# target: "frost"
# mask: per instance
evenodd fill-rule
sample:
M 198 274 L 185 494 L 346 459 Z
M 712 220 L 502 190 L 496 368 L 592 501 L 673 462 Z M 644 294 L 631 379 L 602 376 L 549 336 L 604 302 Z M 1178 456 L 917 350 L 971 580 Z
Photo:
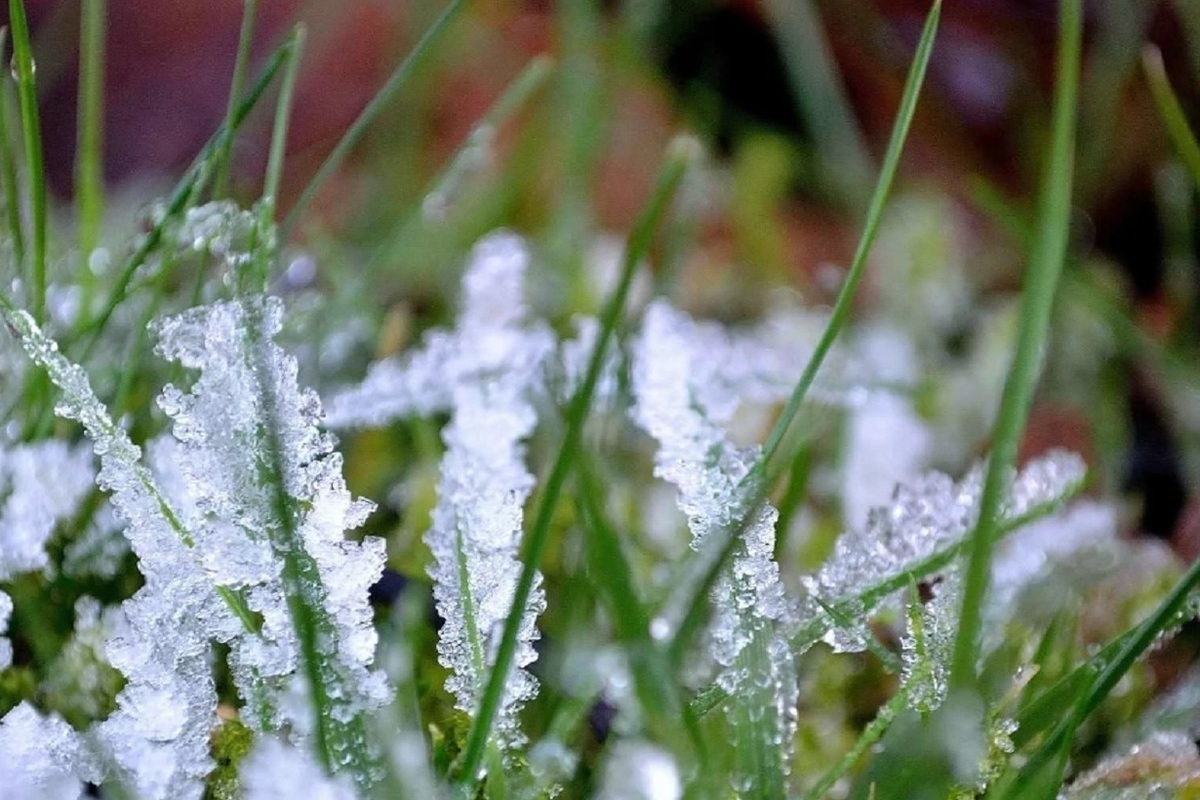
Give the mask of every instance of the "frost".
M 103 659 L 107 640 L 129 634 L 123 628 L 124 618 L 119 608 L 103 609 L 97 600 L 84 596 L 77 601 L 75 609 L 76 621 L 72 637 L 56 656 L 40 688 L 43 696 L 51 708 L 68 709 L 89 719 L 97 719 L 107 711 L 120 685 L 119 674 Z
M 635 740 L 622 740 L 611 746 L 605 760 L 598 793 L 598 800 L 679 800 L 683 795 L 682 781 L 675 761 L 667 751 L 647 742 Z
M 816 575 L 804 577 L 803 584 L 808 593 L 828 606 L 852 599 L 886 579 L 897 577 L 940 549 L 959 542 L 975 527 L 984 476 L 980 466 L 957 483 L 942 473 L 930 472 L 910 484 L 897 485 L 891 505 L 872 509 L 865 528 L 849 530 L 838 539 L 835 550 Z M 1054 451 L 1028 464 L 1020 473 L 1010 478 L 1006 496 L 998 513 L 1002 525 L 1057 501 L 1079 486 L 1085 478 L 1086 466 L 1079 456 L 1063 451 Z M 831 629 L 825 638 L 837 651 L 857 651 L 865 647 L 865 618 L 872 608 L 855 608 L 853 615 L 862 621 L 854 629 Z
M 0 510 L 0 581 L 8 580 L 20 573 L 46 570 L 49 564 L 44 546 L 59 523 L 73 515 L 90 490 L 95 476 L 90 448 L 51 440 L 0 451 L 0 496 L 7 495 Z
M 99 782 L 100 770 L 80 735 L 57 716 L 42 716 L 29 703 L 21 702 L 0 721 L 0 800 L 74 800 L 85 797 L 84 781 Z
M 261 638 L 235 643 L 232 664 L 240 692 L 254 710 L 250 725 L 279 725 L 285 679 L 296 668 L 298 651 L 304 648 L 310 679 L 315 671 L 325 703 L 318 721 L 332 763 L 339 766 L 367 750 L 359 714 L 382 704 L 390 694 L 382 674 L 370 669 L 377 637 L 366 592 L 383 570 L 384 542 L 372 536 L 359 543 L 345 539 L 345 531 L 359 526 L 373 507 L 350 496 L 342 476 L 342 460 L 332 437 L 321 431 L 322 406 L 314 392 L 298 388 L 296 362 L 272 342 L 281 325 L 281 303 L 275 298 L 254 297 L 197 308 L 158 322 L 158 353 L 200 373 L 189 393 L 167 385 L 159 403 L 173 420 L 178 452 L 168 459 L 179 474 L 164 481 L 172 493 L 185 493 L 200 524 L 195 541 L 207 571 L 219 585 L 244 591 L 249 605 L 263 620 Z M 255 697 L 257 682 L 270 677 L 276 698 Z M 303 727 L 304 720 L 287 720 Z
M 1109 757 L 1074 781 L 1070 788 L 1060 796 L 1068 800 L 1168 800 L 1189 796 L 1200 782 L 1200 757 L 1192 737 L 1183 732 L 1160 732 L 1129 749 L 1127 753 Z
M 235 268 L 249 264 L 254 248 L 262 245 L 253 241 L 258 228 L 258 217 L 254 212 L 241 209 L 236 203 L 226 200 L 212 202 L 188 208 L 178 232 L 178 240 L 181 246 L 199 253 L 207 253 L 220 259 L 231 267 Z
M 677 503 L 686 516 L 696 549 L 709 537 L 740 524 L 739 509 L 745 508 L 746 478 L 759 455 L 759 448 L 738 448 L 730 442 L 720 424 L 730 418 L 738 402 L 737 383 L 714 384 L 711 358 L 719 349 L 720 332 L 712 326 L 699 326 L 665 303 L 653 303 L 647 310 L 643 327 L 633 347 L 634 418 L 660 445 L 655 457 L 655 475 L 678 487 Z M 793 610 L 786 599 L 773 556 L 777 511 L 768 504 L 761 505 L 741 531 L 729 565 L 713 586 L 714 617 L 710 632 L 714 659 L 725 668 L 718 681 L 731 695 L 754 693 L 753 702 L 769 701 L 774 707 L 782 764 L 788 764 L 797 693 L 794 662 L 781 629 L 792 622 Z M 749 376 L 754 373 L 747 356 L 740 361 Z M 725 351 L 732 360 L 737 347 Z
M 439 370 L 450 378 L 452 418 L 442 433 L 447 449 L 440 468 L 438 499 L 426 540 L 435 560 L 430 569 L 438 612 L 444 621 L 438 645 L 439 661 L 452 672 L 447 684 L 459 709 L 473 715 L 479 705 L 513 599 L 521 566 L 519 558 L 524 504 L 535 482 L 525 463 L 524 442 L 533 430 L 537 419 L 531 396 L 542 377 L 542 364 L 553 346 L 548 330 L 526 326 L 522 279 L 529 259 L 520 239 L 506 233 L 491 236 L 475 248 L 464 282 L 463 308 L 457 331 L 440 339 L 446 361 Z M 546 604 L 539 577 L 523 614 L 513 671 L 507 680 L 496 719 L 495 734 L 499 746 L 509 747 L 522 742 L 517 716 L 520 707 L 538 691 L 535 679 L 523 669 L 536 658 L 532 643 L 538 636 L 534 621 Z
M 82 533 L 64 548 L 62 568 L 66 575 L 77 578 L 92 577 L 111 579 L 117 575 L 125 558 L 130 551 L 128 540 L 124 537 L 124 527 L 109 504 L 105 503 L 99 507 Z
M 950 573 L 933 587 L 933 598 L 922 606 L 914 597 L 909 608 L 909 627 L 901 642 L 903 670 L 901 680 L 909 707 L 923 713 L 930 713 L 941 705 L 946 696 L 958 610 L 961 602 L 961 579 L 956 573 Z
M 272 737 L 264 737 L 256 742 L 255 747 L 241 764 L 240 774 L 245 800 L 292 800 L 303 797 L 312 800 L 357 800 L 353 784 L 344 778 L 329 778 L 313 760 L 309 754 Z
M 540 383 L 544 363 L 554 349 L 554 339 L 548 327 L 527 323 L 523 278 L 528 255 L 519 236 L 501 231 L 484 239 L 474 248 L 463 282 L 462 308 L 455 331 L 434 331 L 427 335 L 420 349 L 401 358 L 384 360 L 373 365 L 363 383 L 332 398 L 326 421 L 333 429 L 377 426 L 398 418 L 429 415 L 453 408 L 460 388 L 492 379 L 532 386 Z
M 109 492 L 113 506 L 127 524 L 127 533 L 147 582 L 123 607 L 126 620 L 125 633 L 108 642 L 107 655 L 111 664 L 125 674 L 129 682 L 118 698 L 118 708 L 95 732 L 122 781 L 143 798 L 199 798 L 203 791 L 203 779 L 212 768 L 207 739 L 215 720 L 216 694 L 208 666 L 209 638 L 237 625 L 193 560 L 177 517 L 140 458 L 141 452 L 107 414 L 80 367 L 67 361 L 27 314 L 19 311 L 5 315 L 32 360 L 43 368 L 63 393 L 55 412 L 82 423 L 102 464 L 96 483 Z

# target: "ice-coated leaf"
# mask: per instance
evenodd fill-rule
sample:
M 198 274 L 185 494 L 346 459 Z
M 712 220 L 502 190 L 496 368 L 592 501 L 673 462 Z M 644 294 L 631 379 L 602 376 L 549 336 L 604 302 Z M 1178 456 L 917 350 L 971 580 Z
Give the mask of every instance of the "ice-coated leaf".
M 210 638 L 229 640 L 240 630 L 238 621 L 213 590 L 212 583 L 195 562 L 187 531 L 141 459 L 141 451 L 113 421 L 95 395 L 82 368 L 68 361 L 25 311 L 16 311 L 4 315 L 31 359 L 42 368 L 63 394 L 55 412 L 82 424 L 102 465 L 95 482 L 109 493 L 113 507 L 126 523 L 126 534 L 138 558 L 145 585 L 122 606 L 126 619 L 124 633 L 107 642 L 108 661 L 127 676 L 127 685 L 118 697 L 118 709 L 95 730 L 108 766 L 144 800 L 159 798 L 200 798 L 204 779 L 212 767 L 207 740 L 215 723 L 216 694 L 208 662 Z
M 101 772 L 83 737 L 59 717 L 42 715 L 26 702 L 22 702 L 0 720 L 0 800 L 78 800 L 85 797 L 85 782 L 99 782 Z
M 901 641 L 903 670 L 901 676 L 901 682 L 909 708 L 928 714 L 941 705 L 946 696 L 957 618 L 962 594 L 960 577 L 955 573 L 949 573 L 933 587 L 933 598 L 922 605 L 916 597 L 910 598 L 908 628 Z
M 983 475 L 979 466 L 958 482 L 939 472 L 930 472 L 910 483 L 897 485 L 891 505 L 871 509 L 865 528 L 847 530 L 838 540 L 833 553 L 816 574 L 802 580 L 807 593 L 829 606 L 853 601 L 861 592 L 887 578 L 897 576 L 942 548 L 958 542 L 973 529 L 977 518 Z M 1075 454 L 1064 451 L 1053 451 L 1027 464 L 1019 473 L 1011 476 L 999 514 L 1001 524 L 1018 519 L 1036 509 L 1058 501 L 1079 486 L 1086 476 L 1086 464 Z M 873 608 L 855 608 L 848 614 L 860 622 L 853 628 L 831 628 L 824 639 L 838 651 L 851 652 L 865 648 L 866 618 Z
M 345 532 L 360 525 L 373 506 L 350 496 L 342 476 L 342 460 L 332 437 L 321 430 L 322 407 L 315 393 L 298 387 L 296 362 L 272 341 L 281 328 L 282 304 L 275 298 L 257 296 L 196 308 L 157 323 L 157 353 L 199 373 L 189 392 L 168 385 L 159 403 L 172 420 L 179 451 L 173 459 L 199 521 L 196 548 L 219 584 L 244 589 L 250 607 L 262 616 L 262 635 L 249 646 L 234 650 L 233 666 L 239 689 L 253 710 L 269 719 L 252 719 L 249 724 L 272 727 L 286 720 L 297 734 L 315 725 L 314 742 L 324 763 L 334 771 L 348 770 L 360 784 L 370 783 L 374 774 L 363 714 L 381 705 L 390 695 L 384 676 L 371 667 L 377 638 L 366 593 L 383 569 L 384 541 L 370 536 L 361 543 L 346 539 Z M 252 694 L 261 678 L 284 679 L 292 669 L 300 670 L 309 702 L 301 713 L 290 712 L 282 694 L 265 702 Z M 277 695 L 284 683 L 273 681 Z
M 439 470 L 438 498 L 426 540 L 435 560 L 430 569 L 438 612 L 444 621 L 438 645 L 439 661 L 451 671 L 447 684 L 460 710 L 473 715 L 482 699 L 502 630 L 512 604 L 521 567 L 519 552 L 523 528 L 523 507 L 535 482 L 525 463 L 524 443 L 537 424 L 533 399 L 543 379 L 543 365 L 554 344 L 548 330 L 527 324 L 523 293 L 528 254 L 520 238 L 502 232 L 484 239 L 473 251 L 463 282 L 463 307 L 457 330 L 441 339 L 446 360 L 439 370 L 450 378 L 451 420 L 441 433 L 447 448 Z M 512 674 L 508 676 L 492 733 L 501 750 L 523 742 L 516 713 L 538 691 L 535 679 L 524 669 L 537 657 L 532 644 L 538 635 L 534 622 L 546 603 L 539 577 L 523 615 Z
M 633 346 L 634 419 L 658 442 L 654 473 L 678 488 L 677 503 L 687 518 L 695 547 L 718 531 L 738 525 L 737 510 L 745 507 L 743 481 L 759 456 L 759 447 L 740 448 L 732 444 L 720 424 L 730 418 L 740 399 L 736 382 L 716 385 L 711 358 L 720 351 L 719 332 L 714 326 L 697 326 L 688 317 L 661 301 L 648 307 L 642 329 Z M 797 690 L 794 662 L 782 630 L 792 622 L 793 610 L 786 597 L 773 556 L 777 510 L 764 503 L 742 530 L 730 563 L 713 588 L 714 615 L 709 634 L 714 658 L 724 669 L 717 680 L 728 693 L 771 708 L 775 731 L 772 744 L 784 772 L 790 760 Z M 753 375 L 752 356 L 735 347 L 729 350 L 730 358 L 741 363 L 747 376 Z M 747 377 L 747 386 L 762 385 Z
M 59 523 L 73 515 L 92 487 L 95 476 L 90 448 L 52 440 L 0 450 L 0 533 L 0 581 L 5 581 L 20 573 L 45 570 L 49 563 L 44 546 Z

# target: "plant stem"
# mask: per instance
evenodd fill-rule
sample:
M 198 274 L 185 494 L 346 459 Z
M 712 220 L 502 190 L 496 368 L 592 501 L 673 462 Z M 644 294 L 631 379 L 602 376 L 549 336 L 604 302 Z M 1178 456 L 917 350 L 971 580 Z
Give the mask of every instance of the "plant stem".
M 966 689 L 975 683 L 980 644 L 983 603 L 990 577 L 991 560 L 998 529 L 998 514 L 1010 473 L 1016 461 L 1019 442 L 1026 423 L 1040 371 L 1042 349 L 1047 339 L 1052 310 L 1068 242 L 1082 22 L 1081 0 L 1062 0 L 1056 81 L 1054 93 L 1051 147 L 1042 182 L 1039 222 L 1021 302 L 1020 319 L 1016 348 L 1003 392 L 981 497 L 978 522 L 968 541 L 968 562 L 953 657 L 950 684 L 952 689 Z
M 20 105 L 23 137 L 32 211 L 33 243 L 31 271 L 32 299 L 31 313 L 40 326 L 44 321 L 46 312 L 46 282 L 47 201 L 41 136 L 34 75 L 35 67 L 30 42 L 30 36 L 23 0 L 9 0 L 10 21 L 12 28 L 15 67 Z
M 26 265 L 23 226 L 20 203 L 16 161 L 9 135 L 9 121 L 12 117 L 11 100 L 7 86 L 0 82 L 0 177 L 3 181 L 7 220 L 9 233 L 12 238 L 14 259 L 18 270 L 27 278 L 28 265 Z M 6 26 L 0 29 L 0 53 L 5 53 L 8 30 Z
M 75 191 L 78 222 L 79 274 L 84 296 L 83 308 L 88 310 L 95 281 L 91 266 L 91 257 L 99 243 L 104 207 L 103 160 L 105 64 L 105 27 L 107 0 L 83 0 L 82 7 L 76 160 L 75 167 Z
M 233 72 L 231 80 L 225 118 L 225 127 L 229 129 L 233 128 L 232 122 L 236 115 L 239 98 L 241 97 L 253 41 L 253 32 L 257 14 L 258 0 L 244 0 L 244 8 Z M 232 146 L 234 137 L 229 135 L 223 139 L 217 161 L 213 192 L 213 198 L 220 199 L 226 195 L 231 165 Z

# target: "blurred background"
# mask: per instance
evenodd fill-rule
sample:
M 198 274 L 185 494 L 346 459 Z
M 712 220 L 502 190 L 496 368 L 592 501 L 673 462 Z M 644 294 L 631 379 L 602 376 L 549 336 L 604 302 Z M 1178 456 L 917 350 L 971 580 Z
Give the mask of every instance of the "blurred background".
M 772 291 L 785 286 L 818 305 L 832 297 L 850 257 L 927 7 L 923 0 L 567 0 L 559 3 L 475 0 L 456 18 L 408 85 L 308 210 L 292 244 L 344 269 L 317 273 L 315 281 L 358 283 L 384 304 L 403 302 L 410 317 L 440 303 L 456 279 L 458 258 L 472 240 L 500 224 L 534 235 L 545 258 L 575 280 L 556 287 L 584 308 L 647 193 L 667 143 L 680 130 L 698 135 L 710 156 L 702 174 L 693 177 L 678 230 L 685 245 L 659 259 L 675 268 L 688 307 L 723 319 L 754 315 Z M 1199 427 L 1196 192 L 1167 139 L 1143 70 L 1144 48 L 1153 44 L 1194 128 L 1200 127 L 1200 4 L 1190 0 L 1088 0 L 1069 293 L 1087 313 L 1068 324 L 1079 341 L 1051 357 L 1061 371 L 1042 388 L 1027 437 L 1028 453 L 1059 443 L 1088 453 L 1109 488 L 1122 488 L 1138 505 L 1137 530 L 1168 540 L 1188 559 L 1200 554 L 1200 507 L 1191 507 Z M 911 286 L 968 286 L 973 305 L 950 316 L 937 335 L 946 359 L 974 351 L 992 332 L 979 309 L 1018 290 L 1049 112 L 1057 7 L 1053 0 L 954 0 L 946 5 L 924 93 L 903 159 L 900 184 L 861 305 L 898 303 Z M 234 0 L 108 0 L 104 168 L 111 195 L 139 209 L 183 170 L 223 119 L 244 3 Z M 260 0 L 253 61 L 258 66 L 296 22 L 309 32 L 290 138 L 282 205 L 285 211 L 356 116 L 445 6 L 428 0 Z M 53 192 L 66 208 L 72 196 L 80 0 L 26 0 L 34 35 L 47 164 Z M 233 194 L 249 204 L 258 196 L 270 133 L 271 103 L 265 103 L 238 137 L 234 153 Z M 553 72 L 497 129 L 475 127 L 533 58 L 544 53 L 553 58 Z M 979 455 L 987 438 L 964 430 L 962 452 Z M 1085 391 L 1070 376 L 1100 352 Z M 455 153 L 466 153 L 452 179 L 437 178 Z

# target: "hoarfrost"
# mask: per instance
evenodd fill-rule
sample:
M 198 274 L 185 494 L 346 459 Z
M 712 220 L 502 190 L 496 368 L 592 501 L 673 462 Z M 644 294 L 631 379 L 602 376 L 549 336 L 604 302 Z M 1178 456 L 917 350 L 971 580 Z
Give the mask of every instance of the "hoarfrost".
M 505 621 L 512 604 L 521 567 L 519 558 L 524 504 L 535 483 L 524 462 L 524 443 L 537 423 L 532 396 L 542 377 L 542 367 L 554 344 L 548 330 L 527 325 L 522 280 L 529 259 L 521 240 L 510 234 L 496 234 L 477 244 L 464 280 L 464 299 L 458 329 L 440 339 L 445 364 L 428 364 L 450 378 L 452 418 L 442 433 L 447 449 L 440 468 L 438 499 L 426 540 L 435 560 L 430 569 L 438 612 L 444 621 L 438 645 L 439 661 L 453 672 L 447 683 L 459 709 L 473 715 L 481 701 Z M 536 681 L 524 668 L 537 657 L 532 643 L 537 637 L 536 620 L 546 601 L 538 577 L 522 620 L 512 674 L 508 675 L 493 734 L 502 748 L 522 742 L 517 716 L 520 707 L 538 691 Z
M 123 782 L 144 798 L 199 798 L 203 791 L 203 780 L 213 766 L 208 751 L 208 737 L 215 720 L 216 695 L 207 660 L 209 636 L 229 636 L 237 624 L 194 561 L 178 518 L 141 460 L 141 451 L 113 421 L 94 393 L 83 369 L 64 358 L 27 313 L 18 310 L 5 315 L 31 359 L 43 368 L 63 393 L 55 413 L 82 423 L 102 464 L 96 483 L 109 492 L 114 508 L 127 524 L 127 534 L 147 582 L 123 607 L 127 623 L 124 635 L 109 640 L 106 653 L 112 665 L 124 673 L 129 681 L 118 697 L 118 709 L 96 729 L 97 738 Z
M 982 466 L 975 468 L 959 483 L 940 473 L 930 472 L 911 483 L 897 485 L 891 505 L 871 509 L 865 528 L 848 530 L 838 539 L 834 551 L 816 575 L 804 577 L 803 584 L 809 594 L 829 606 L 851 601 L 869 588 L 902 574 L 940 549 L 959 542 L 973 529 L 977 518 L 983 478 Z M 1084 480 L 1087 466 L 1079 456 L 1065 451 L 1053 451 L 1030 463 L 1011 479 L 999 512 L 1001 524 L 1010 523 L 1037 509 L 1054 503 L 1078 487 Z M 872 609 L 855 607 L 850 614 L 862 622 L 850 629 L 831 627 L 824 639 L 839 652 L 859 651 L 865 647 L 866 617 Z
M 92 486 L 95 475 L 90 448 L 52 440 L 0 450 L 0 496 L 7 495 L 0 511 L 0 581 L 5 581 L 20 573 L 46 570 L 49 563 L 44 547 L 57 525 L 74 514 Z
M 941 705 L 946 695 L 958 611 L 962 594 L 961 578 L 955 573 L 949 573 L 933 587 L 933 598 L 922 606 L 917 597 L 911 600 L 908 629 L 901 641 L 903 666 L 901 680 L 909 707 L 923 713 L 930 713 Z
M 263 617 L 262 636 L 234 649 L 233 667 L 240 692 L 251 701 L 258 680 L 271 677 L 278 693 L 296 666 L 297 647 L 310 647 L 330 705 L 328 725 L 343 726 L 362 711 L 379 707 L 390 695 L 382 674 L 370 668 L 377 639 L 366 592 L 383 570 L 384 541 L 372 536 L 359 543 L 345 539 L 345 531 L 359 526 L 373 507 L 350 496 L 342 476 L 342 460 L 331 436 L 320 431 L 322 405 L 314 392 L 298 388 L 296 362 L 272 342 L 281 327 L 282 305 L 276 298 L 254 297 L 197 308 L 158 322 L 158 353 L 200 373 L 188 394 L 171 385 L 164 389 L 159 404 L 171 418 L 179 452 L 169 459 L 179 472 L 185 492 L 202 524 L 197 529 L 197 546 L 207 570 L 220 585 L 244 590 L 249 606 Z M 311 618 L 310 642 L 298 641 L 301 622 L 292 618 L 297 612 Z M 283 707 L 278 696 L 268 704 L 277 712 Z
M 714 384 L 709 367 L 716 327 L 695 325 L 686 315 L 659 301 L 648 308 L 642 330 L 633 346 L 634 418 L 660 445 L 655 457 L 655 475 L 678 487 L 677 505 L 686 515 L 696 549 L 709 537 L 739 524 L 738 511 L 746 507 L 744 481 L 758 457 L 760 449 L 734 447 L 721 427 L 737 409 L 737 384 Z M 748 694 L 754 689 L 755 702 L 767 701 L 773 708 L 783 766 L 789 763 L 797 690 L 794 662 L 783 632 L 793 621 L 794 611 L 786 599 L 773 555 L 777 511 L 764 502 L 742 529 L 729 566 L 713 587 L 714 616 L 710 633 L 714 659 L 725 668 L 717 680 L 729 694 Z M 741 360 L 747 376 L 756 373 L 748 353 Z
M 86 796 L 84 782 L 99 782 L 101 773 L 82 737 L 58 716 L 43 716 L 26 702 L 22 702 L 0 720 L 0 800 L 75 800 Z

